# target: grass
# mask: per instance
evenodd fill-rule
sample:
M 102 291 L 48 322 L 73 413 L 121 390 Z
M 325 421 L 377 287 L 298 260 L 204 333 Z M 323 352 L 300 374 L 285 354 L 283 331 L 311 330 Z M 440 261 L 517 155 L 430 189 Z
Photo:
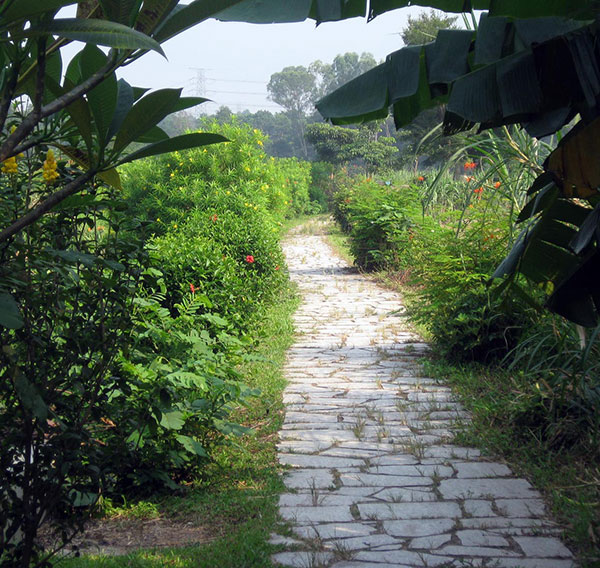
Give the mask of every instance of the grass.
M 197 480 L 180 496 L 158 496 L 154 499 L 121 507 L 113 507 L 107 511 L 112 518 L 164 518 L 191 523 L 210 530 L 211 541 L 193 546 L 157 548 L 152 550 L 141 550 L 122 556 L 91 556 L 64 559 L 57 565 L 63 568 L 147 568 L 167 566 L 186 568 L 266 568 L 272 566 L 270 558 L 275 549 L 267 541 L 277 522 L 277 500 L 283 486 L 280 476 L 281 468 L 277 461 L 276 440 L 283 418 L 282 392 L 285 386 L 282 369 L 286 351 L 293 341 L 293 327 L 291 317 L 298 304 L 298 297 L 291 286 L 281 295 L 254 330 L 256 360 L 244 368 L 247 384 L 261 390 L 262 394 L 247 408 L 240 408 L 234 418 L 254 429 L 254 433 L 232 441 L 228 446 L 219 449 L 214 456 L 214 462 L 206 469 L 202 478 Z

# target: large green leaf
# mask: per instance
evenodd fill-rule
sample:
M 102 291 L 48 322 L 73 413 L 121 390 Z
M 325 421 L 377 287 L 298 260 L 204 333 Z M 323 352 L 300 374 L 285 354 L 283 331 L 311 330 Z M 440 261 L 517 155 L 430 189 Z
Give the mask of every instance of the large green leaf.
M 5 293 L 0 293 L 0 325 L 10 329 L 18 329 L 22 327 L 24 323 L 18 306 L 12 295 Z
M 116 136 L 114 146 L 114 150 L 118 152 L 122 151 L 128 144 L 137 139 L 171 113 L 180 99 L 181 89 L 162 89 L 150 93 L 139 100 L 135 104 L 127 114 Z
M 143 6 L 136 21 L 135 29 L 145 34 L 150 35 L 155 30 L 158 25 L 163 22 L 167 15 L 171 13 L 173 9 L 177 6 L 179 0 L 144 0 Z
M 152 50 L 164 55 L 163 51 L 158 42 L 144 34 L 119 23 L 93 19 L 64 18 L 37 24 L 21 32 L 21 37 L 31 37 L 47 35 L 54 35 L 68 39 L 116 48 L 132 50 Z
M 154 143 L 135 151 L 121 159 L 116 166 L 139 159 L 156 155 L 198 147 L 228 141 L 226 138 L 218 134 L 206 133 L 192 133 L 178 136 Z
M 125 118 L 133 106 L 134 102 L 134 91 L 130 84 L 122 78 L 117 81 L 117 95 L 116 104 L 112 119 L 107 135 L 107 139 L 112 138 L 118 131 L 121 127 Z
M 361 122 L 371 120 L 387 115 L 390 102 L 388 94 L 388 68 L 387 62 L 377 66 L 349 82 L 331 94 L 318 101 L 316 105 L 321 114 L 327 117 L 335 124 L 344 124 L 352 122 Z
M 129 27 L 134 25 L 142 0 L 100 0 L 104 15 L 109 20 L 123 24 Z
M 156 30 L 153 36 L 158 42 L 162 43 L 195 25 L 207 19 L 214 17 L 223 10 L 235 5 L 241 0 L 195 0 L 185 6 L 177 5 L 173 9 Z
M 4 28 L 9 26 L 16 22 L 23 21 L 42 14 L 52 13 L 62 7 L 77 3 L 76 0 L 14 0 L 11 2 L 4 2 L 6 6 L 0 18 L 0 27 Z
M 116 77 L 113 71 L 98 85 L 86 94 L 98 136 L 99 145 L 102 149 L 107 142 L 109 129 L 114 117 L 117 101 L 117 97 L 118 89 Z M 107 63 L 107 56 L 97 47 L 91 44 L 87 44 L 82 52 L 79 62 L 81 75 L 83 81 L 93 75 Z

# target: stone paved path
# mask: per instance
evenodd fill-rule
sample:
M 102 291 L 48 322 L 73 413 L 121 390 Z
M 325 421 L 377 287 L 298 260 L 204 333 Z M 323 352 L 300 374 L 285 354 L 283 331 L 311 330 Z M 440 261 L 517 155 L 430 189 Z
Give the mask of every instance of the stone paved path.
M 336 258 L 321 236 L 304 235 L 298 230 L 285 247 L 292 279 L 298 283 L 304 300 L 296 315 L 298 342 L 290 349 L 287 366 L 286 417 L 280 436 L 279 461 L 292 467 L 284 480 L 289 491 L 280 496 L 280 515 L 292 524 L 295 539 L 274 536 L 272 541 L 288 545 L 289 551 L 276 554 L 273 563 L 304 568 L 391 568 L 437 566 L 486 566 L 534 568 L 565 568 L 574 566 L 570 551 L 559 540 L 560 529 L 547 517 L 540 495 L 526 480 L 515 477 L 507 465 L 482 458 L 477 450 L 451 444 L 454 430 L 468 417 L 447 387 L 422 374 L 417 361 L 429 348 L 404 326 L 399 297 L 349 269 L 343 260 Z

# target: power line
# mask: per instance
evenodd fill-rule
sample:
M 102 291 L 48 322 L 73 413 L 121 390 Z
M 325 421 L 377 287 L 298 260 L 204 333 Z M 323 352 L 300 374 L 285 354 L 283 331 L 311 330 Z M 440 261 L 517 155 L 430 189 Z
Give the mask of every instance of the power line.
M 239 83 L 244 83 L 259 84 L 263 85 L 267 83 L 264 81 L 240 80 L 242 79 L 222 79 L 206 77 L 207 82 L 208 81 L 222 82 Z
M 258 92 L 236 91 L 226 91 L 220 90 L 206 89 L 205 92 L 215 93 L 220 94 L 229 94 L 250 95 L 259 95 L 264 96 L 268 94 L 265 92 Z

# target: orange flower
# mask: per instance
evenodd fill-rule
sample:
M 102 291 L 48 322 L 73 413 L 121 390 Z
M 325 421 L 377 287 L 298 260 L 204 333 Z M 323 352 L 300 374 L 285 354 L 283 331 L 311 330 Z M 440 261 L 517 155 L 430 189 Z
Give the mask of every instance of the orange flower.
M 481 194 L 482 194 L 484 190 L 483 186 L 480 186 L 480 187 L 473 190 L 473 194 L 474 192 L 476 194 L 478 199 L 481 199 Z
M 425 180 L 424 176 L 420 176 L 416 179 L 420 182 L 424 182 Z
M 498 181 L 494 183 L 494 187 L 497 189 L 501 186 L 501 182 L 499 181 Z
M 470 170 L 475 169 L 477 165 L 476 163 L 471 161 L 472 162 L 466 162 L 464 165 L 464 169 L 466 170 Z
M 465 181 L 468 183 L 474 180 L 474 177 L 472 176 L 465 176 Z

